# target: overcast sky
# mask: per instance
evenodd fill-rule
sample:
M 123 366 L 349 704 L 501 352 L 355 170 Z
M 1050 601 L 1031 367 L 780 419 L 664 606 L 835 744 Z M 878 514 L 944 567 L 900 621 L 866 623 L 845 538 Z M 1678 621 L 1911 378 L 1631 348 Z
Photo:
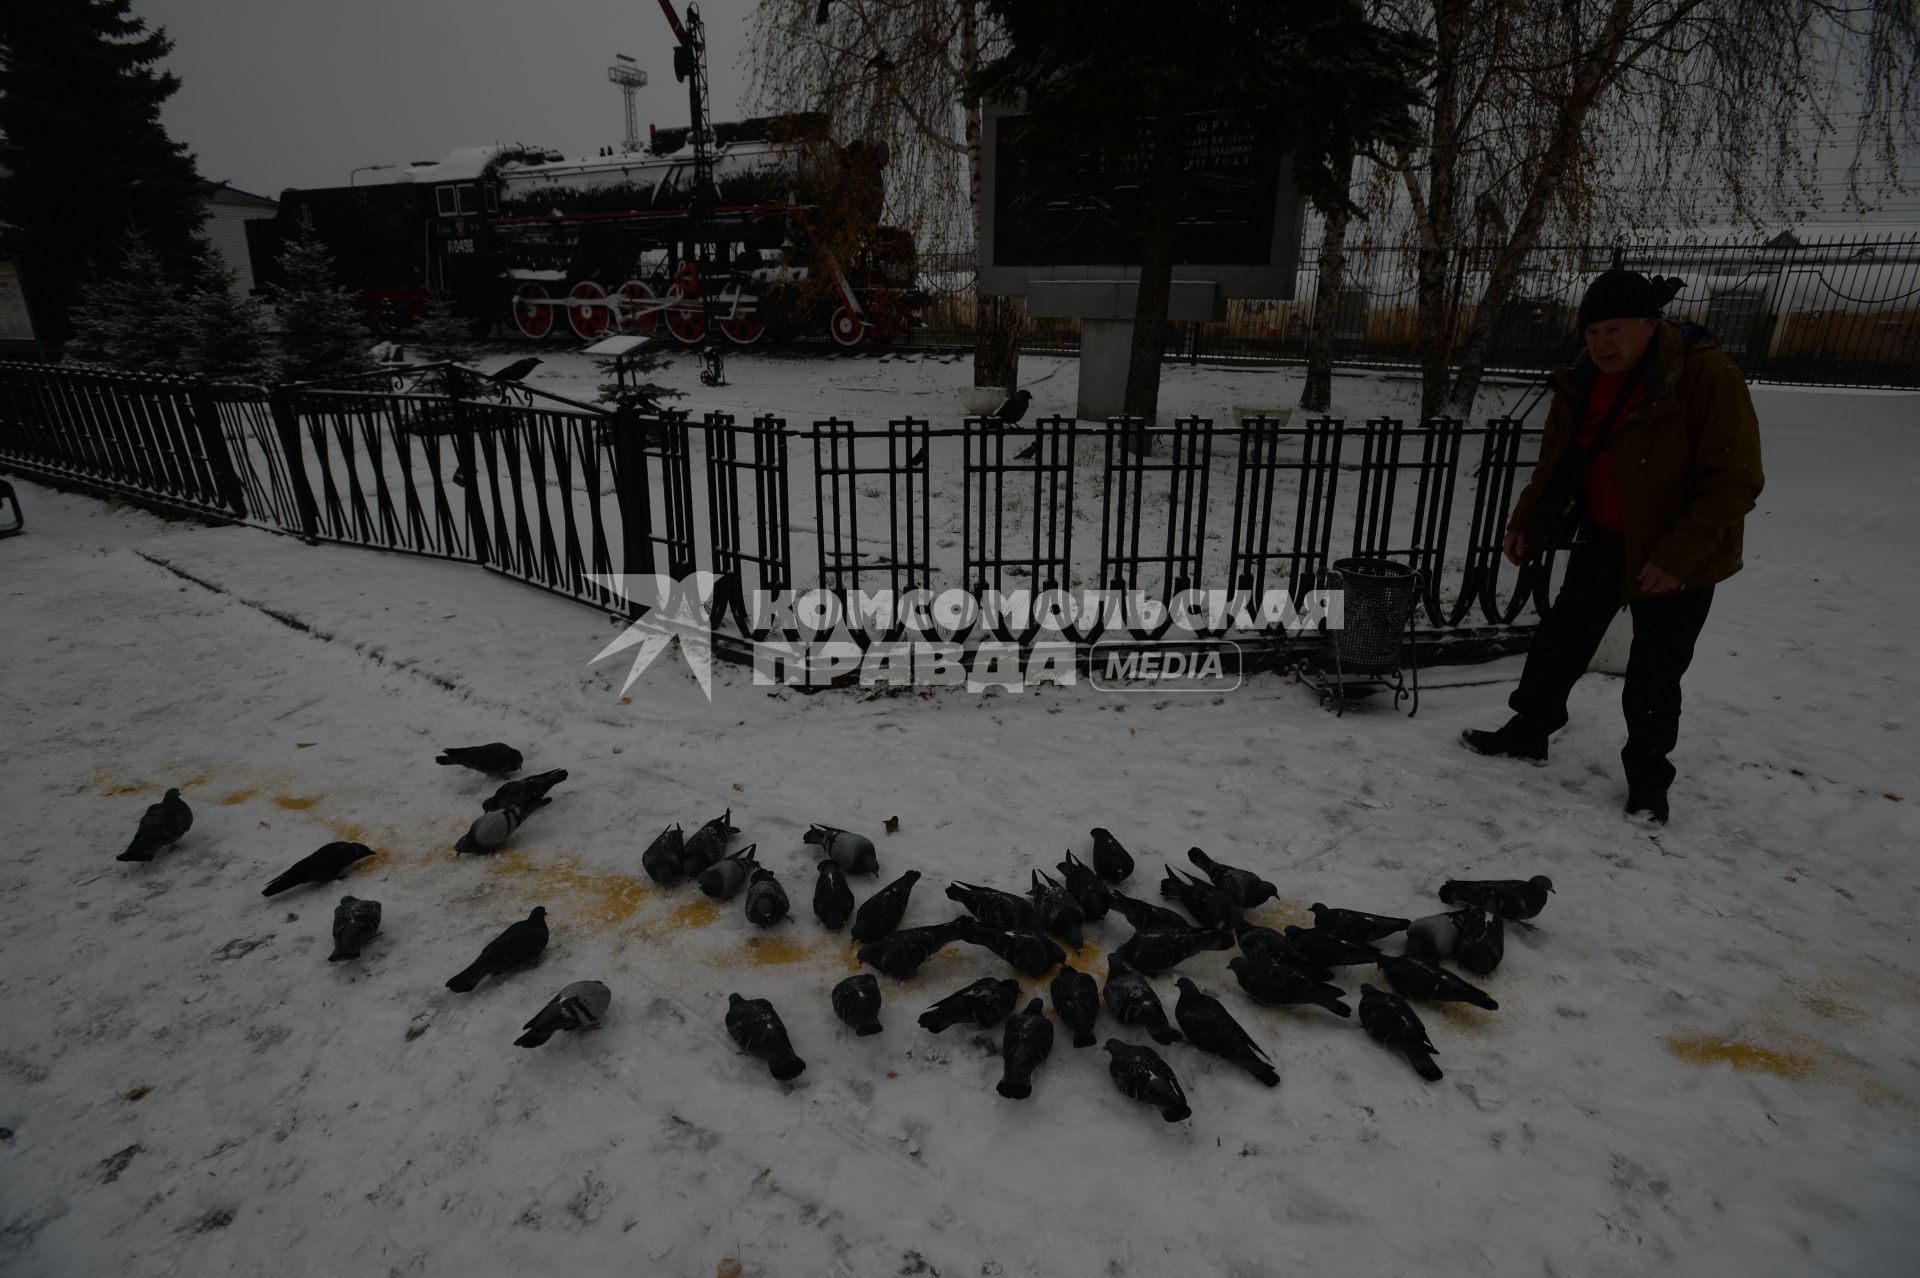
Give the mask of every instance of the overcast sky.
M 183 80 L 163 116 L 170 133 L 196 151 L 202 176 L 275 198 L 283 188 L 345 185 L 354 166 L 440 158 L 457 147 L 518 140 L 584 156 L 622 137 L 621 93 L 605 76 L 616 51 L 635 57 L 651 82 L 639 92 L 639 124 L 685 125 L 688 114 L 686 87 L 672 78 L 672 36 L 656 0 L 134 0 L 135 14 L 166 29 L 176 47 L 165 65 Z M 707 26 L 714 117 L 725 120 L 740 115 L 747 79 L 748 22 L 755 0 L 707 0 L 699 6 Z

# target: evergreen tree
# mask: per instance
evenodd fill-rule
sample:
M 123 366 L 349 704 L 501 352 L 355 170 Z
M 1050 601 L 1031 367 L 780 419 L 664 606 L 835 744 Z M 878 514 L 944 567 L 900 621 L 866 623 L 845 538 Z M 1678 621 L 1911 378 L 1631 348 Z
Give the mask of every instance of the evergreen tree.
M 620 357 L 596 357 L 595 363 L 604 379 L 598 388 L 600 402 L 617 407 L 628 407 L 645 416 L 670 416 L 675 411 L 666 408 L 664 400 L 684 398 L 684 392 L 647 380 L 646 376 L 668 367 L 671 361 L 651 342 Z
M 65 352 L 71 358 L 132 371 L 156 372 L 179 375 L 188 372 L 186 356 L 196 342 L 192 299 L 141 236 L 129 237 L 118 269 L 83 287 L 70 317 L 74 332 Z
M 112 269 L 116 250 L 131 229 L 138 232 L 166 275 L 180 283 L 192 279 L 204 261 L 204 247 L 195 234 L 205 215 L 194 159 L 187 147 L 170 139 L 160 121 L 161 106 L 180 85 L 177 78 L 156 68 L 173 46 L 163 30 L 152 30 L 130 14 L 131 0 L 8 0 L 0 6 L 0 136 L 7 140 L 0 186 L 0 250 L 20 261 L 38 331 L 49 343 L 63 344 L 72 334 L 69 310 L 84 287 Z
M 264 307 L 255 299 L 238 295 L 236 273 L 223 268 L 215 270 L 190 299 L 189 317 L 192 326 L 189 346 L 184 353 L 183 365 L 189 373 L 213 381 L 267 385 L 276 380 L 281 362 L 277 345 L 268 330 Z
M 472 335 L 471 321 L 454 310 L 442 296 L 437 296 L 426 305 L 424 316 L 412 334 L 413 346 L 420 352 L 433 360 L 463 362 L 470 360 L 477 351 Z
M 305 379 L 368 371 L 374 366 L 367 354 L 367 330 L 351 296 L 337 284 L 331 255 L 316 234 L 310 218 L 303 218 L 299 236 L 287 245 L 280 259 L 283 280 L 271 290 L 281 327 L 281 347 L 284 354 L 283 375 L 290 379 Z

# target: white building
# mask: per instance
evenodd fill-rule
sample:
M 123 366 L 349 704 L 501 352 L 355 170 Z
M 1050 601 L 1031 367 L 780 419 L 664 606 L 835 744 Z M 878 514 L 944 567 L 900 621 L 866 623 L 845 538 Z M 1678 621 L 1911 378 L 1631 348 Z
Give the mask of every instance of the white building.
M 202 186 L 208 216 L 202 227 L 201 234 L 213 248 L 220 263 L 237 274 L 237 293 L 243 298 L 253 291 L 255 284 L 248 252 L 244 224 L 248 220 L 273 216 L 278 207 L 277 201 L 235 189 L 228 184 L 203 181 Z

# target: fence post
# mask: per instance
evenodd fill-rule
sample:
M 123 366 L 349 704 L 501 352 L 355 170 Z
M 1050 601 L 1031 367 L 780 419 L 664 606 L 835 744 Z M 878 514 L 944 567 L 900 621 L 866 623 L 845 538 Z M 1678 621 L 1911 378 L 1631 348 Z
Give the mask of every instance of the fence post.
M 625 576 L 655 572 L 650 537 L 650 504 L 647 482 L 644 428 L 633 407 L 627 404 L 617 404 L 613 412 L 612 436 L 616 501 L 621 523 L 621 560 L 618 571 Z M 638 618 L 642 606 L 630 597 L 626 597 L 628 616 Z
M 269 391 L 269 406 L 274 421 L 289 484 L 293 492 L 300 522 L 299 535 L 310 541 L 317 540 L 318 518 L 317 505 L 307 473 L 290 389 L 283 384 Z
M 203 379 L 195 379 L 190 392 L 190 401 L 195 422 L 212 474 L 224 500 L 237 518 L 246 519 L 248 512 L 244 490 L 234 463 L 208 383 Z
M 462 489 L 474 561 L 483 564 L 492 563 L 491 537 L 485 498 L 482 493 L 475 436 L 468 400 L 472 388 L 466 369 L 451 364 L 446 371 L 444 392 L 448 397 L 452 421 L 457 474 L 462 473 L 468 478 Z M 491 474 L 486 495 L 498 496 Z

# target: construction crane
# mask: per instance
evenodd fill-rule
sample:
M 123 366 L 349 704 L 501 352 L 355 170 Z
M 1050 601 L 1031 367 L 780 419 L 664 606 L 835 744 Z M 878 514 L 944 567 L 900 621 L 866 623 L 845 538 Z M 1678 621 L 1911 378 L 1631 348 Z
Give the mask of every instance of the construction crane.
M 636 102 L 637 91 L 649 82 L 645 71 L 634 65 L 635 60 L 627 55 L 616 53 L 616 64 L 606 69 L 609 81 L 619 86 L 623 95 L 624 117 L 624 129 L 623 150 L 630 153 L 639 151 L 641 144 L 638 129 Z
M 704 26 L 697 4 L 688 3 L 684 25 L 670 0 L 657 0 L 678 42 L 674 55 L 675 78 L 688 84 L 690 108 L 690 139 L 694 154 L 694 179 L 689 211 L 694 225 L 694 254 L 704 333 L 701 382 L 709 387 L 724 386 L 724 355 L 712 313 L 710 279 L 713 272 L 711 254 L 718 249 L 706 232 L 708 216 L 718 195 L 714 181 L 713 133 L 709 113 L 709 93 Z

